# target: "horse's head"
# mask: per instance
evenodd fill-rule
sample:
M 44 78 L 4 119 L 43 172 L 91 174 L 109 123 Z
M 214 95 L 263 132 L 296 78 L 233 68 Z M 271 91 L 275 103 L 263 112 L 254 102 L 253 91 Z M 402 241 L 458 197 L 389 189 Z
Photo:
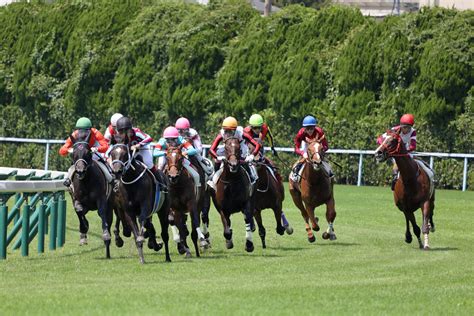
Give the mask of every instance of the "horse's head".
M 240 164 L 241 157 L 240 148 L 240 142 L 238 138 L 234 137 L 229 137 L 224 141 L 224 145 L 226 162 L 229 166 L 229 170 L 233 173 L 237 172 L 238 168 Z
M 182 145 L 181 145 L 177 147 L 170 147 L 168 148 L 166 153 L 167 165 L 167 174 L 171 184 L 172 184 L 176 183 L 182 171 L 183 167 L 183 162 L 184 156 L 182 152 Z
M 81 181 L 83 179 L 88 169 L 92 162 L 92 154 L 91 149 L 89 145 L 89 140 L 91 136 L 90 130 L 78 130 L 78 134 L 76 139 L 73 135 L 69 136 L 73 144 L 73 148 L 72 157 L 75 171 Z
M 128 144 L 115 144 L 112 148 L 109 153 L 109 164 L 116 178 L 120 177 L 127 171 L 131 164 L 132 158 Z
M 389 130 L 386 133 L 387 136 L 385 137 L 379 147 L 375 151 L 375 158 L 378 163 L 382 162 L 386 160 L 390 157 L 400 155 L 403 150 L 404 146 L 403 147 L 403 142 L 399 133 L 399 131 L 397 132 Z
M 307 144 L 307 152 L 308 156 L 307 160 L 312 163 L 313 167 L 315 170 L 319 170 L 321 166 L 323 153 L 323 147 L 319 139 L 317 139 L 312 141 Z

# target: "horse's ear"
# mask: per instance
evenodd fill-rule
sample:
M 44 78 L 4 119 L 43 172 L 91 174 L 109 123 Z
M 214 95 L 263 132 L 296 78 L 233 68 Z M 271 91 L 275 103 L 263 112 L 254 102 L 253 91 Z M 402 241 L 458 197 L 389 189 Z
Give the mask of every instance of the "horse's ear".
M 128 135 L 126 135 L 124 139 L 124 144 L 126 145 L 130 144 L 129 143 Z
M 89 131 L 85 140 L 88 144 L 92 133 L 89 129 Z
M 75 133 L 71 133 L 69 137 L 72 143 L 74 144 L 76 141 L 75 137 L 72 135 Z

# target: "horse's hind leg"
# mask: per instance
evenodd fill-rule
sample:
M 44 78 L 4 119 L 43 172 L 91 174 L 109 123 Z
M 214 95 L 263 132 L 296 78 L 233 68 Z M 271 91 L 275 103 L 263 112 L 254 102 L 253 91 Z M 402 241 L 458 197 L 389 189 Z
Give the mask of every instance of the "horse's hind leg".
M 335 204 L 334 198 L 331 198 L 326 204 L 326 219 L 328 223 L 328 227 L 326 232 L 324 232 L 322 236 L 324 240 L 325 239 L 335 240 L 337 239 L 336 235 L 334 231 L 333 225 L 336 217 Z
M 430 249 L 429 242 L 430 223 L 430 219 L 432 222 L 432 214 L 431 209 L 432 207 L 430 199 L 423 204 L 422 209 L 423 222 L 422 226 L 422 230 L 424 237 L 424 243 L 423 248 L 426 250 Z
M 209 229 L 209 220 L 210 200 L 210 196 L 207 192 L 207 189 L 204 194 L 203 201 L 203 208 L 201 214 L 202 225 L 201 226 L 202 232 L 208 245 L 206 246 L 210 248 L 210 243 L 209 236 L 210 238 Z
M 87 212 L 88 211 L 84 210 L 82 205 L 76 200 L 74 200 L 74 206 L 79 222 L 80 239 L 79 243 L 82 247 L 82 245 L 87 245 L 88 242 L 87 237 L 87 233 L 89 228 L 89 224 L 85 216 Z
M 224 230 L 223 234 L 225 239 L 227 249 L 232 249 L 234 245 L 233 244 L 232 237 L 232 233 L 231 222 L 229 216 L 226 216 L 222 210 L 219 211 Z
M 276 230 L 277 234 L 282 235 L 283 235 L 285 231 L 285 227 L 282 225 L 283 217 L 285 220 L 288 228 L 289 225 L 285 218 L 281 209 L 281 203 L 279 203 L 277 202 L 273 209 L 271 210 L 273 210 L 276 222 Z
M 290 194 L 292 198 L 294 203 L 300 211 L 302 216 L 304 219 L 305 223 L 305 227 L 308 237 L 308 241 L 311 243 L 315 242 L 316 239 L 313 233 L 309 224 L 309 217 L 307 212 L 303 204 L 300 192 L 294 189 L 290 186 Z
M 169 224 L 168 220 L 169 206 L 169 201 L 167 200 L 164 206 L 158 212 L 158 217 L 160 221 L 161 229 L 161 235 L 165 248 L 165 257 L 166 262 L 171 262 L 169 251 L 169 235 L 168 230 Z
M 148 241 L 147 245 L 149 249 L 153 249 L 155 251 L 160 251 L 163 246 L 163 244 L 156 241 L 156 231 L 152 222 L 151 218 L 146 220 L 145 224 L 145 228 L 148 236 Z
M 430 223 L 430 230 L 432 233 L 435 232 L 435 225 L 433 220 L 434 212 L 434 206 L 435 208 L 434 201 L 434 194 L 433 192 L 433 196 L 430 201 L 430 215 L 429 219 Z
M 255 210 L 254 216 L 258 226 L 259 231 L 259 235 L 261 239 L 262 243 L 262 248 L 266 248 L 265 238 L 266 236 L 266 231 L 264 225 L 263 227 L 263 223 L 261 215 L 261 210 Z
M 105 198 L 99 202 L 98 213 L 102 221 L 102 238 L 104 242 L 104 244 L 106 248 L 106 258 L 110 258 L 110 243 L 111 239 L 110 232 L 110 227 L 112 223 L 112 210 L 109 206 L 106 199 Z

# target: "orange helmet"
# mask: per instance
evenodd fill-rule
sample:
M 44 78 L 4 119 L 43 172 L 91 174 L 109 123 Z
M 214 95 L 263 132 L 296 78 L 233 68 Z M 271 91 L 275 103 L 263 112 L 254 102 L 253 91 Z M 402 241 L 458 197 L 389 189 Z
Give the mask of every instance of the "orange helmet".
M 403 125 L 408 125 L 413 126 L 414 124 L 414 115 L 412 114 L 404 114 L 400 119 L 400 124 Z
M 224 129 L 228 129 L 233 130 L 237 129 L 238 123 L 237 121 L 234 117 L 230 116 L 226 118 L 225 118 L 222 124 L 222 128 Z

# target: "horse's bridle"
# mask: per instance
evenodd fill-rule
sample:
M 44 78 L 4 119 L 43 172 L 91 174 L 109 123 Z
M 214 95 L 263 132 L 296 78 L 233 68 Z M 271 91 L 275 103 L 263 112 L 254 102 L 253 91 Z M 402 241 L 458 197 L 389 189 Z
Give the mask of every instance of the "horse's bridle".
M 403 156 L 407 156 L 410 154 L 406 153 L 402 154 L 399 153 L 402 145 L 403 145 L 402 139 L 398 133 L 388 132 L 387 131 L 387 136 L 391 137 L 397 141 L 397 146 L 394 148 L 390 149 L 388 145 L 387 146 L 387 142 L 385 139 L 382 143 L 380 147 L 383 148 L 390 158 L 391 157 Z
M 78 175 L 80 174 L 79 171 L 75 170 L 77 169 L 77 165 L 79 162 L 83 162 L 85 164 L 85 168 L 83 172 L 83 173 L 87 172 L 88 169 L 90 165 L 85 159 L 81 158 L 78 158 L 74 163 L 74 169 L 78 174 Z M 89 151 L 90 149 L 88 148 L 89 146 L 88 142 L 84 141 L 78 141 L 73 144 L 73 150 L 78 146 L 76 145 L 81 145 L 85 144 L 87 147 Z
M 133 158 L 131 154 L 130 153 L 129 146 L 125 144 L 117 144 L 113 145 L 110 152 L 111 152 L 117 147 L 124 147 L 126 148 L 128 157 L 127 161 L 123 162 L 122 160 L 118 159 L 112 161 L 111 164 L 112 166 L 117 163 L 121 164 L 123 167 L 123 173 L 124 173 L 130 168 Z
M 181 164 L 181 168 L 178 167 L 177 164 L 173 163 L 173 164 L 170 163 L 170 159 L 167 159 L 168 170 L 171 170 L 171 168 L 175 168 L 177 170 L 177 174 L 176 177 L 178 177 L 181 175 L 183 168 L 183 164 Z M 171 147 L 168 150 L 169 155 L 174 153 L 172 152 L 175 148 L 181 150 L 179 147 Z M 184 155 L 180 155 L 182 156 L 178 159 L 178 162 L 183 160 L 184 159 Z
M 237 161 L 241 161 L 240 160 L 238 156 L 240 156 L 240 150 L 238 154 L 232 153 L 234 154 L 229 154 L 226 158 L 227 161 L 231 159 L 230 158 L 234 157 Z M 233 140 L 234 139 L 240 142 L 238 138 L 236 137 L 228 137 L 228 138 L 224 140 L 224 151 L 229 140 Z M 227 156 L 227 151 L 225 151 L 225 152 Z

